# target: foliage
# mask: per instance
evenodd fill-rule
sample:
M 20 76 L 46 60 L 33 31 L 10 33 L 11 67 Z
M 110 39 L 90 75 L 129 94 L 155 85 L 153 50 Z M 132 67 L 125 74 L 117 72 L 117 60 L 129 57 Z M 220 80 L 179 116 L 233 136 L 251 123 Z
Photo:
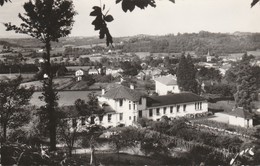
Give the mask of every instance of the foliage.
M 9 72 L 16 73 L 33 73 L 38 71 L 38 69 L 36 65 L 32 64 L 16 64 L 10 65 L 4 64 L 0 64 L 0 74 L 11 73 Z
M 178 66 L 177 73 L 177 83 L 181 90 L 184 91 L 190 91 L 194 93 L 198 93 L 198 83 L 196 79 L 195 80 L 196 70 L 193 63 L 190 55 L 189 54 L 186 58 L 184 54 L 183 54 L 180 59 Z
M 23 6 L 25 10 L 24 15 L 20 14 L 18 15 L 22 22 L 20 26 L 12 25 L 10 22 L 5 24 L 7 32 L 12 30 L 18 33 L 26 34 L 41 41 L 45 46 L 46 53 L 42 54 L 45 61 L 43 70 L 48 77 L 43 84 L 43 96 L 41 99 L 45 100 L 46 106 L 42 110 L 46 112 L 49 123 L 48 128 L 49 126 L 50 143 L 51 141 L 50 147 L 52 150 L 56 150 L 56 120 L 55 107 L 57 106 L 57 102 L 58 98 L 57 94 L 53 88 L 53 74 L 51 70 L 50 55 L 51 46 L 51 42 L 58 42 L 58 38 L 64 37 L 70 34 L 76 13 L 74 10 L 73 1 L 63 0 L 58 1 L 52 0 L 44 1 L 46 0 L 27 1 Z
M 253 0 L 251 4 L 251 7 L 255 6 L 259 1 L 260 0 Z
M 105 4 L 101 10 L 101 7 L 95 6 L 94 5 L 93 10 L 90 14 L 90 16 L 92 16 L 96 17 L 94 21 L 91 24 L 95 26 L 95 30 L 99 30 L 99 38 L 102 39 L 106 36 L 106 41 L 107 47 L 108 45 L 113 43 L 112 37 L 107 27 L 107 26 L 106 22 L 110 22 L 114 20 L 113 16 L 111 15 L 107 15 L 108 11 L 107 10 L 106 14 L 103 14 L 102 11 L 105 10 Z
M 22 33 L 27 34 L 42 41 L 44 43 L 52 41 L 58 41 L 59 38 L 67 36 L 72 28 L 73 18 L 76 13 L 73 9 L 73 6 L 71 2 L 65 0 L 59 1 L 50 0 L 50 1 L 37 0 L 36 2 L 30 1 L 24 4 L 24 8 L 26 12 L 24 16 L 19 13 L 19 18 L 24 22 L 18 27 L 9 23 L 5 23 L 6 29 L 8 31 L 13 30 L 17 33 Z
M 253 136 L 254 130 L 253 128 L 245 128 L 237 126 L 227 125 L 229 124 L 214 121 L 210 120 L 203 119 L 201 120 L 194 121 L 194 124 L 201 124 L 220 129 L 224 129 L 230 131 L 234 131 L 244 135 L 251 136 Z
M 120 65 L 123 71 L 123 75 L 129 76 L 133 76 L 137 75 L 140 70 L 142 69 L 140 65 L 141 64 L 134 63 L 134 62 L 132 63 L 128 61 L 124 61 L 123 63 L 122 61 Z
M 219 70 L 218 70 L 214 68 L 210 68 L 202 67 L 198 70 L 197 74 L 197 78 L 202 82 L 203 81 L 213 81 L 220 82 L 222 78 L 222 77 Z
M 2 134 L 4 135 L 0 136 L 5 140 L 6 140 L 7 129 L 11 127 L 16 127 L 20 125 L 25 122 L 27 118 L 26 114 L 23 114 L 24 108 L 24 106 L 29 104 L 29 101 L 34 91 L 32 87 L 28 89 L 21 87 L 20 86 L 22 79 L 23 78 L 19 77 L 18 78 L 11 80 L 0 81 L 0 115 L 1 127 L 3 131 Z
M 237 83 L 237 91 L 235 95 L 234 95 L 236 103 L 236 106 L 242 107 L 247 110 L 251 111 L 251 102 L 257 99 L 257 94 L 256 92 L 257 88 L 256 83 L 256 79 L 252 73 L 252 68 L 250 64 L 250 60 L 248 56 L 245 54 L 242 58 L 242 59 L 239 66 L 239 70 L 237 74 L 238 76 L 236 81 Z
M 3 6 L 5 4 L 3 3 L 10 2 L 12 1 L 10 0 L 0 0 L 0 5 Z
M 205 87 L 204 88 L 206 93 L 213 94 L 217 94 L 224 97 L 228 97 L 233 96 L 235 90 L 235 86 L 233 86 L 229 84 L 223 84 L 219 83 L 221 84 L 205 85 Z
M 72 125 L 67 121 L 69 120 L 64 118 L 67 116 L 65 114 L 64 117 L 58 121 L 57 132 L 60 139 L 63 142 L 67 145 L 69 156 L 72 157 L 72 152 L 74 145 L 75 141 L 76 141 L 79 129 L 78 125 L 72 127 Z
M 75 107 L 77 111 L 79 116 L 84 116 L 92 118 L 90 124 L 94 124 L 94 118 L 97 117 L 103 116 L 104 112 L 104 110 L 99 106 L 97 96 L 96 97 L 95 93 L 89 93 L 88 96 L 89 99 L 86 103 L 84 100 L 78 99 L 75 102 Z
M 161 37 L 156 36 L 134 37 L 130 38 L 128 42 L 124 42 L 124 45 L 121 46 L 124 52 L 136 52 L 171 53 L 176 56 L 180 56 L 175 53 L 178 53 L 185 51 L 195 51 L 196 55 L 207 55 L 208 50 L 212 50 L 212 54 L 219 55 L 225 55 L 231 53 L 240 53 L 246 50 L 256 50 L 259 46 L 259 34 L 255 33 L 248 35 L 245 34 L 243 40 L 240 36 L 233 34 L 213 33 L 202 31 L 198 33 L 187 33 L 176 35 L 171 34 L 164 36 L 159 36 Z

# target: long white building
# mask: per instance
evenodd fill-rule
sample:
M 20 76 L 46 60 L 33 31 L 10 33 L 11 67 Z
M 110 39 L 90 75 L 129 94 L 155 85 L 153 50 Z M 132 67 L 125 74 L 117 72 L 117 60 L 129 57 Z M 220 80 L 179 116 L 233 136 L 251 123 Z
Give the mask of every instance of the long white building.
M 140 118 L 145 118 L 155 120 L 160 120 L 162 116 L 166 116 L 170 118 L 175 118 L 184 116 L 188 114 L 194 115 L 200 113 L 204 113 L 208 111 L 208 104 L 206 100 L 202 97 L 192 93 L 180 93 L 167 95 L 157 96 L 147 96 L 143 94 L 136 90 L 125 87 L 123 85 L 110 89 L 107 92 L 103 91 L 102 95 L 98 97 L 99 102 L 101 106 L 102 106 L 106 113 L 103 117 L 101 124 L 106 127 L 112 126 L 116 126 L 122 124 L 126 126 L 132 125 Z

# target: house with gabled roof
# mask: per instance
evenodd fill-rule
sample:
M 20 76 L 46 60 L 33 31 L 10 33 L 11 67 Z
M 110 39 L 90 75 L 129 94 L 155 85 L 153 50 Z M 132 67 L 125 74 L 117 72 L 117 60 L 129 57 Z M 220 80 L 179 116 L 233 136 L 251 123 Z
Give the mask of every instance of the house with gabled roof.
M 165 95 L 169 93 L 169 92 L 174 93 L 180 93 L 180 90 L 178 85 L 177 84 L 177 77 L 170 74 L 170 75 L 158 77 L 154 79 L 155 81 L 155 85 L 156 93 L 158 93 L 160 95 Z
M 98 98 L 99 102 L 102 106 L 106 105 L 110 105 L 110 109 L 111 113 L 104 115 L 103 120 L 103 125 L 106 126 L 115 126 L 121 124 L 123 124 L 127 126 L 132 125 L 133 125 L 133 122 L 137 120 L 137 114 L 138 110 L 144 110 L 146 107 L 146 99 L 145 97 L 146 95 L 139 92 L 133 89 L 133 87 L 131 88 L 126 87 L 122 85 L 109 89 L 108 91 L 102 90 L 102 95 Z M 114 112 L 111 111 L 112 109 Z
M 174 94 L 159 96 L 148 96 L 136 90 L 132 87 L 130 88 L 120 85 L 110 89 L 108 91 L 102 90 L 102 95 L 98 97 L 100 105 L 105 106 L 110 109 L 108 114 L 107 112 L 104 116 L 101 124 L 106 127 L 111 126 L 116 126 L 122 124 L 126 126 L 133 125 L 140 118 L 145 118 L 153 120 L 160 120 L 162 116 L 166 116 L 170 118 L 176 118 L 181 117 L 192 114 L 193 115 L 207 113 L 208 109 L 208 104 L 205 98 L 192 93 L 182 93 Z
M 253 117 L 251 113 L 248 113 L 250 112 L 245 110 L 241 107 L 238 107 L 236 108 L 232 111 L 228 113 L 229 124 L 232 125 L 243 127 L 249 128 L 247 127 L 253 127 L 253 121 L 252 117 Z
M 84 75 L 88 73 L 84 70 L 82 69 L 80 69 L 75 72 L 75 76 L 77 80 L 77 81 L 81 81 Z

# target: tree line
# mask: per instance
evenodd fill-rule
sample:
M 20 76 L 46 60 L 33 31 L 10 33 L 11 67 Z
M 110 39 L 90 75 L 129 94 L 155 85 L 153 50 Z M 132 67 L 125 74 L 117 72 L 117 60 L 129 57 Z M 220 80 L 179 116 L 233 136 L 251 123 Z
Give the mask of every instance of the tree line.
M 234 34 L 213 33 L 202 31 L 198 33 L 187 33 L 175 35 L 171 34 L 172 35 L 162 36 L 157 37 L 149 36 L 144 39 L 142 38 L 132 37 L 137 40 L 133 40 L 129 39 L 129 41 L 125 42 L 123 46 L 120 46 L 124 52 L 142 52 L 163 53 L 170 53 L 188 51 L 194 51 L 198 55 L 205 55 L 209 50 L 211 53 L 218 54 L 239 53 L 258 49 L 260 46 L 260 36 L 258 33 L 244 34 L 242 36 Z

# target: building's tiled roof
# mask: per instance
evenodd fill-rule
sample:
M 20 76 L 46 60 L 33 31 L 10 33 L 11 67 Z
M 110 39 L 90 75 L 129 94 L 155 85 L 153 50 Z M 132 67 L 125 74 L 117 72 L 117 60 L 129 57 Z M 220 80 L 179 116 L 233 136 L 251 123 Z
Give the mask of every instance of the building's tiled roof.
M 206 99 L 198 95 L 191 93 L 179 93 L 175 94 L 172 94 L 160 96 L 151 96 L 147 97 L 147 106 L 149 107 L 153 107 L 167 105 L 178 104 L 194 102 L 202 101 L 206 101 Z
M 177 85 L 177 78 L 175 76 L 171 75 L 166 75 L 168 76 L 163 76 L 156 78 L 155 77 L 155 81 L 157 81 L 163 84 L 168 85 Z
M 252 118 L 252 114 L 251 114 L 247 111 L 240 107 L 237 108 L 233 110 L 233 111 L 228 113 L 228 115 L 239 117 L 247 119 L 251 119 Z
M 127 99 L 131 101 L 139 101 L 142 96 L 146 96 L 145 95 L 139 92 L 129 88 L 122 85 L 119 86 L 114 88 L 109 89 L 103 96 L 104 97 L 114 99 Z

